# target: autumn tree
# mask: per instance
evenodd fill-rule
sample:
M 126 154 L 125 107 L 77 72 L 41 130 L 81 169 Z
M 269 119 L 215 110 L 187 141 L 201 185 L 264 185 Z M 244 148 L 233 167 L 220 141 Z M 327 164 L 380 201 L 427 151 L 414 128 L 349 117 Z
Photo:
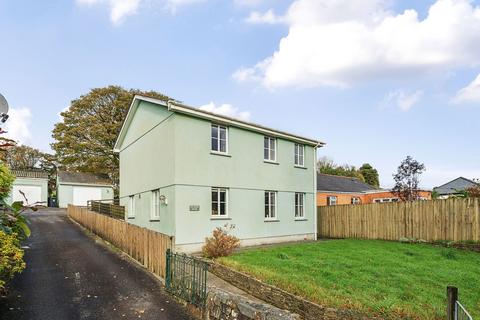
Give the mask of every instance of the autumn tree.
M 407 156 L 407 158 L 401 162 L 397 170 L 397 173 L 393 174 L 395 185 L 392 190 L 401 200 L 405 201 L 409 201 L 418 200 L 420 196 L 419 192 L 419 188 L 420 176 L 425 170 L 425 165 L 415 160 L 411 156 Z
M 131 89 L 127 90 L 118 86 L 109 86 L 102 88 L 95 88 L 88 93 L 72 101 L 69 109 L 61 113 L 63 120 L 55 125 L 52 135 L 55 141 L 51 146 L 56 153 L 58 164 L 68 170 L 108 175 L 117 190 L 119 179 L 119 156 L 113 152 L 114 145 L 133 98 L 136 93 L 164 100 L 170 99 L 163 94 L 151 91 L 146 92 Z
M 38 168 L 42 167 L 47 160 L 51 156 L 35 148 L 24 145 L 11 146 L 13 147 L 8 148 L 6 156 L 6 162 L 9 167 L 13 169 L 25 169 Z
M 379 176 L 378 171 L 374 168 L 368 163 L 364 163 L 359 169 L 359 171 L 363 177 L 365 181 L 365 182 L 374 187 L 378 188 L 380 184 L 379 183 Z

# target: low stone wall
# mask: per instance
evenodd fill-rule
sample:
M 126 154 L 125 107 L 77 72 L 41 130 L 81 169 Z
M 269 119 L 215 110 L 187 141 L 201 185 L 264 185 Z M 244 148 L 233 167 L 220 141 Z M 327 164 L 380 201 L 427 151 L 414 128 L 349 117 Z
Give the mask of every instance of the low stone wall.
M 209 288 L 206 309 L 204 316 L 204 320 L 300 320 L 301 316 L 264 304 L 254 303 L 238 295 L 215 288 Z
M 275 306 L 275 307 L 287 310 L 299 315 L 306 320 L 331 319 L 380 319 L 379 317 L 375 317 L 350 310 L 342 309 L 328 308 L 314 303 L 294 295 L 276 287 L 266 284 L 250 276 L 214 262 L 210 262 L 209 267 L 209 271 L 217 276 L 252 295 L 253 296 Z M 210 318 L 213 319 L 221 319 L 219 318 Z M 225 319 L 232 319 L 230 318 L 222 318 Z

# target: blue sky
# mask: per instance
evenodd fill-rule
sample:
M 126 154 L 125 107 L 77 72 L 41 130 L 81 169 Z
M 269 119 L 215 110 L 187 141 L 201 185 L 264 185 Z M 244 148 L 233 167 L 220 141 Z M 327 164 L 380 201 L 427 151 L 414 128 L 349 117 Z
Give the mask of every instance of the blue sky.
M 20 1 L 0 0 L 0 93 L 6 96 L 12 109 L 7 127 L 13 139 L 49 151 L 52 127 L 60 120 L 59 113 L 74 99 L 96 87 L 114 84 L 126 87 L 160 91 L 188 104 L 247 118 L 251 121 L 318 139 L 328 144 L 319 151 L 319 156 L 327 156 L 338 162 L 359 166 L 367 161 L 379 169 L 383 186 L 392 186 L 392 174 L 402 159 L 409 155 L 426 164 L 427 170 L 422 179 L 423 187 L 430 188 L 456 177 L 480 178 L 479 122 L 480 118 L 480 54 L 480 11 L 478 1 L 456 0 L 418 1 L 357 0 L 81 0 Z

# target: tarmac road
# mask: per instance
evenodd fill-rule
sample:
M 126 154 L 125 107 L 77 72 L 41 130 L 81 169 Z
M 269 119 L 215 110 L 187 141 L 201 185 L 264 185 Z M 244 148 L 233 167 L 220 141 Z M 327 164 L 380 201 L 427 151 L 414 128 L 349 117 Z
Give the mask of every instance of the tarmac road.
M 157 279 L 150 274 L 121 255 L 112 251 L 85 234 L 81 229 L 67 218 L 64 209 L 45 209 L 28 215 L 33 235 L 25 242 L 25 259 L 28 267 L 11 282 L 9 296 L 0 299 L 0 319 L 16 320 L 20 319 L 37 320 L 110 319 L 163 319 L 176 320 L 191 319 L 186 310 L 161 288 Z

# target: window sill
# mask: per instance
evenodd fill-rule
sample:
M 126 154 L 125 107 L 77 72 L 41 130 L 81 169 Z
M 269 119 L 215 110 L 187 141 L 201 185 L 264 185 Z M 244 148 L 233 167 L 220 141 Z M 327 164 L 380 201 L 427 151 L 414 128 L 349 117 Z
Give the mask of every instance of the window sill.
M 280 220 L 276 219 L 264 219 L 264 222 L 280 222 Z
M 160 222 L 160 219 L 158 218 L 159 219 L 155 218 L 153 219 L 148 220 L 151 222 Z
M 308 221 L 308 219 L 306 218 L 296 218 L 293 220 L 298 221 Z
M 127 219 L 135 219 L 135 217 L 127 217 Z
M 301 169 L 305 169 L 306 171 L 307 167 L 298 165 L 294 165 L 295 168 Z
M 233 220 L 229 217 L 211 217 L 210 220 Z
M 272 164 L 275 165 L 279 165 L 279 163 L 275 161 L 265 160 L 264 158 L 264 163 Z
M 215 155 L 227 157 L 231 157 L 231 155 L 227 153 L 218 152 L 214 151 L 210 151 L 211 156 L 212 155 Z

